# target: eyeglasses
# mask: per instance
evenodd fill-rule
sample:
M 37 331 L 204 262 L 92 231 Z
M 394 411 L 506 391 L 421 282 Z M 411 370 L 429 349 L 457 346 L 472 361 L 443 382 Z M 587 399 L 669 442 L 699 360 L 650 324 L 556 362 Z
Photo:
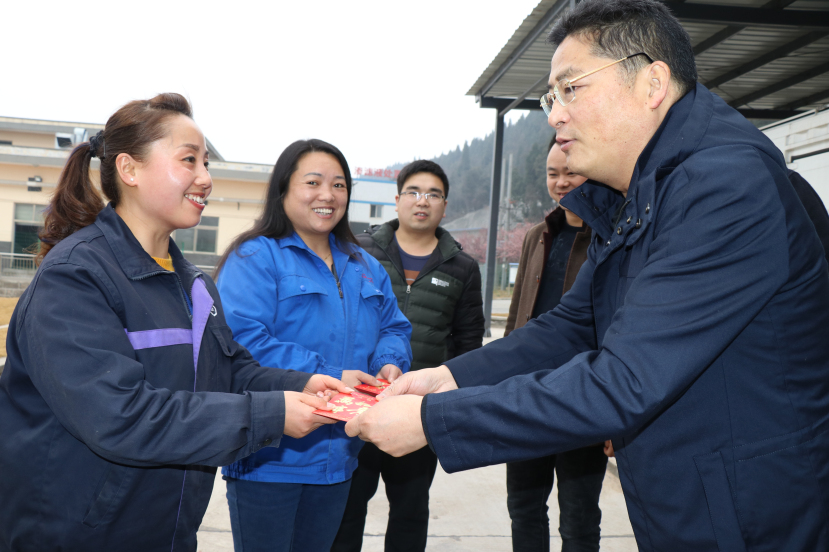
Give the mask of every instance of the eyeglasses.
M 412 198 L 415 201 L 419 201 L 421 197 L 425 197 L 428 202 L 437 202 L 445 199 L 445 196 L 437 193 L 431 192 L 422 193 L 414 191 L 408 191 L 399 193 L 400 197 L 405 196 Z
M 644 52 L 639 52 L 622 58 L 607 64 L 594 70 L 572 79 L 563 79 L 557 82 L 553 88 L 552 93 L 548 93 L 541 96 L 540 101 L 541 106 L 547 116 L 551 113 L 555 98 L 559 101 L 560 105 L 565 106 L 572 102 L 575 98 L 575 92 L 571 84 L 578 80 L 633 57 L 640 55 L 644 55 L 651 61 L 653 59 Z

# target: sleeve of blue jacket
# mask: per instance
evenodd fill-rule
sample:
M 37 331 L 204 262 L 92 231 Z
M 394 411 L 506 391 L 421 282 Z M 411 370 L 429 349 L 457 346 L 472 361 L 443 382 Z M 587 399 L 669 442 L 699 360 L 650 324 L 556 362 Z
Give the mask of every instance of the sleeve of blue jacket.
M 241 394 L 179 391 L 153 387 L 144 378 L 144 366 L 134 358 L 134 351 L 116 312 L 120 298 L 110 280 L 91 268 L 63 262 L 41 270 L 32 285 L 37 285 L 23 314 L 19 345 L 29 375 L 42 397 L 63 427 L 97 454 L 111 461 L 136 466 L 178 464 L 227 465 L 280 440 L 284 429 L 284 392 L 245 392 Z M 245 374 L 237 374 L 239 386 L 266 389 L 282 384 L 304 386 L 296 376 L 256 367 L 245 361 L 241 352 L 236 367 Z
M 446 363 L 463 389 L 427 396 L 422 406 L 427 437 L 448 472 L 557 453 L 637 430 L 678 397 L 723 352 L 731 341 L 752 321 L 788 278 L 788 247 L 785 215 L 776 189 L 787 176 L 752 149 L 734 146 L 710 151 L 677 169 L 666 184 L 670 197 L 664 201 L 647 261 L 629 288 L 597 350 L 586 325 L 591 300 L 589 279 L 596 267 L 592 255 L 573 288 L 563 299 L 561 307 L 490 345 Z M 745 181 L 750 174 L 752 186 L 728 184 Z
M 399 368 L 405 373 L 410 369 L 412 354 L 410 342 L 412 330 L 411 324 L 400 310 L 387 272 L 367 253 L 363 252 L 363 256 L 371 262 L 373 276 L 385 298 L 383 304 L 380 337 L 374 352 L 369 361 L 369 370 L 372 375 L 376 375 L 385 364 L 393 364 Z
M 225 307 L 225 316 L 237 340 L 242 341 L 263 366 L 284 368 L 313 374 L 319 373 L 341 379 L 343 367 L 329 365 L 322 355 L 294 342 L 285 342 L 278 339 L 276 324 L 278 317 L 279 272 L 274 260 L 267 248 L 244 243 L 239 249 L 239 254 L 231 253 L 222 268 L 217 284 Z

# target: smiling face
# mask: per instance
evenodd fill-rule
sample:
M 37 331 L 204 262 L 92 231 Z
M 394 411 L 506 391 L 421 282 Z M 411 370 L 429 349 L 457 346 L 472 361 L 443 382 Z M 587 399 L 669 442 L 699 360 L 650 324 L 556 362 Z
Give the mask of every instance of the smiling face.
M 431 173 L 421 172 L 412 175 L 405 181 L 401 190 L 402 194 L 395 197 L 396 205 L 400 227 L 411 232 L 434 233 L 444 216 L 447 203 L 447 199 L 428 200 L 423 196 L 416 200 L 414 196 L 405 192 L 434 193 L 446 197 L 443 183 L 439 177 Z
M 130 159 L 132 169 L 119 174 L 129 192 L 124 197 L 131 204 L 127 207 L 138 216 L 148 228 L 168 233 L 176 229 L 191 228 L 199 223 L 206 199 L 212 191 L 212 179 L 208 171 L 208 153 L 204 136 L 194 121 L 185 115 L 175 115 L 166 122 L 167 134 L 152 144 L 146 157 L 141 161 Z
M 297 164 L 297 168 L 290 177 L 288 190 L 283 200 L 285 212 L 297 233 L 308 246 L 322 239 L 327 240 L 330 233 L 344 216 L 348 203 L 348 192 L 344 172 L 336 157 L 327 153 L 311 152 L 302 156 Z
M 546 170 L 547 174 L 547 187 L 550 197 L 559 203 L 565 195 L 582 184 L 588 179 L 584 177 L 576 174 L 568 167 L 566 155 L 561 150 L 560 146 L 556 143 L 548 153 Z
M 632 86 L 627 83 L 617 64 L 580 79 L 573 83 L 575 99 L 565 107 L 555 101 L 547 122 L 557 130 L 557 140 L 566 156 L 569 168 L 577 173 L 606 184 L 625 193 L 637 159 L 658 126 L 667 109 L 655 110 L 653 87 L 647 67 L 638 73 Z M 569 36 L 557 48 L 551 64 L 550 88 L 561 79 L 573 79 L 613 61 L 591 55 L 589 39 Z

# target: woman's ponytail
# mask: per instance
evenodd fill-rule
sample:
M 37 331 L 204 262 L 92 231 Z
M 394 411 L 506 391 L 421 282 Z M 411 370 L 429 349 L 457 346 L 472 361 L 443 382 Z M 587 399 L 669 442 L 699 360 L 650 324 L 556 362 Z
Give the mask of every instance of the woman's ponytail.
M 83 143 L 72 151 L 58 180 L 56 190 L 47 208 L 43 227 L 39 233 L 40 245 L 35 258 L 36 264 L 40 264 L 45 256 L 58 242 L 82 228 L 92 224 L 104 206 L 101 196 L 91 181 L 89 173 L 91 158 L 101 154 L 89 143 Z M 99 139 L 103 135 L 99 133 L 93 140 Z

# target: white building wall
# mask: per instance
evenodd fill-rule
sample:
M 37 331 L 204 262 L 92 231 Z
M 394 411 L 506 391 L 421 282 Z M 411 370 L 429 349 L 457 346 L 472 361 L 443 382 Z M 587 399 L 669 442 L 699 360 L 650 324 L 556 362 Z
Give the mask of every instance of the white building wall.
M 349 213 L 349 220 L 352 225 L 363 223 L 371 225 L 380 224 L 396 218 L 395 205 L 394 199 L 397 194 L 396 182 L 365 177 L 358 177 L 353 179 Z M 371 205 L 380 206 L 381 216 L 371 217 Z
M 796 171 L 808 181 L 816 191 L 823 201 L 824 205 L 829 206 L 829 109 L 786 122 L 770 125 L 761 129 L 775 144 L 784 154 L 788 167 Z

